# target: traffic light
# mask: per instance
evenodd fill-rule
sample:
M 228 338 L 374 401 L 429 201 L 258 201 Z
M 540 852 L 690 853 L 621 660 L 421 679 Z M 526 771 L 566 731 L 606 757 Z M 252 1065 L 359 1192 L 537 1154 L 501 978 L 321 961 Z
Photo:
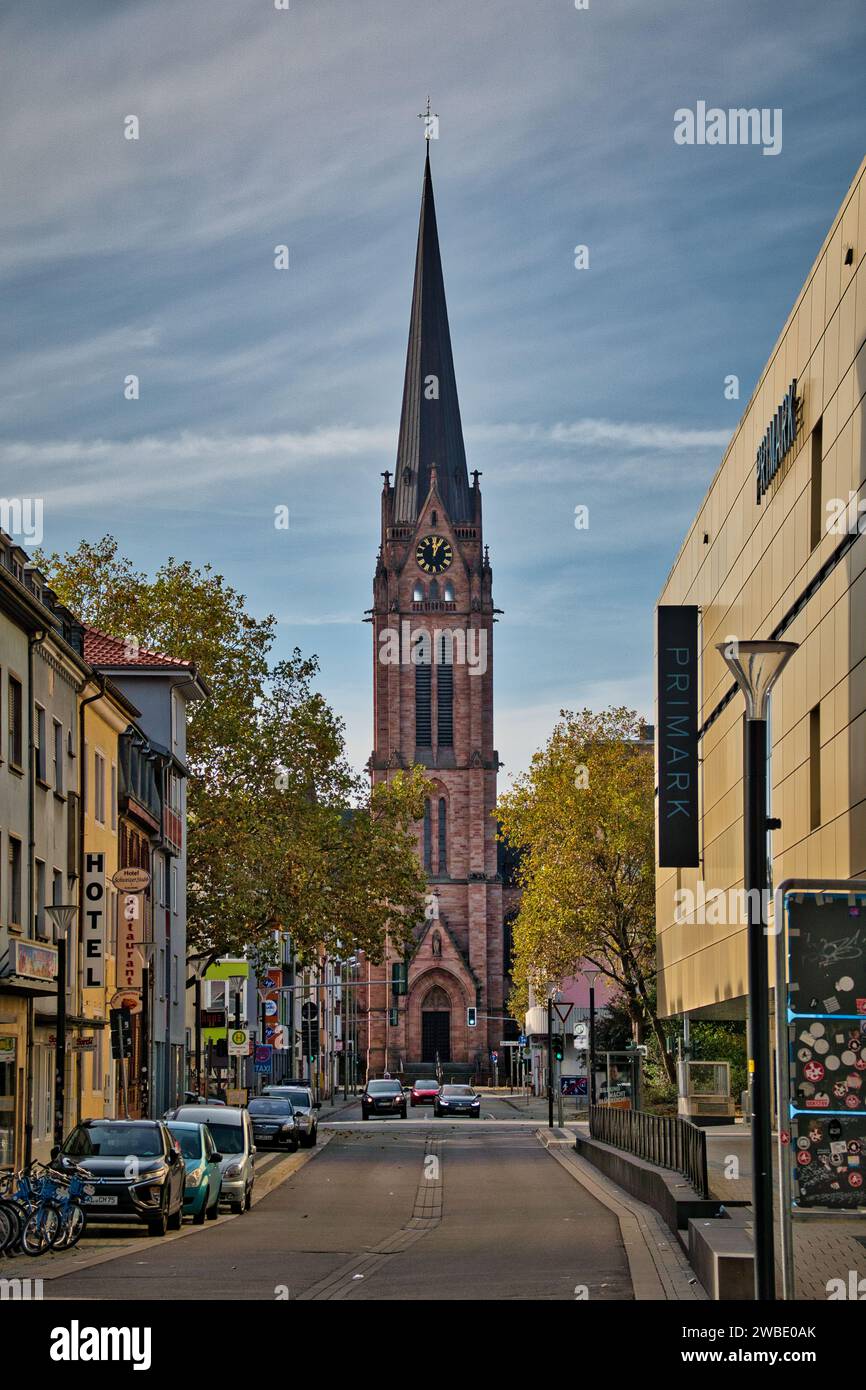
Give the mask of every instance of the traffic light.
M 407 995 L 407 967 L 405 963 L 401 962 L 393 962 L 391 968 L 392 990 L 392 996 L 396 998 Z
M 301 1022 L 302 1044 L 303 1053 L 312 1063 L 318 1055 L 318 1020 L 319 1016 L 317 1003 L 310 1001 L 305 1001 L 302 1006 L 301 1013 L 302 1017 Z
M 467 1009 L 467 1027 L 477 1027 L 477 1007 L 473 1006 L 469 1006 Z
M 553 1040 L 553 1050 L 554 1058 L 557 1062 L 561 1062 L 564 1057 L 564 1041 L 561 1035 L 556 1035 Z

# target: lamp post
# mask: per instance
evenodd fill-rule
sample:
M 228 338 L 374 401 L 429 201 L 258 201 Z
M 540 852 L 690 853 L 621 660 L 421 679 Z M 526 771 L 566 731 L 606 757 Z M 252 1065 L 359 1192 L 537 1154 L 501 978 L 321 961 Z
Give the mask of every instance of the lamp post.
M 588 1100 L 590 1105 L 594 1106 L 596 1102 L 595 1055 L 595 981 L 601 970 L 596 967 L 584 967 L 581 972 L 589 985 L 589 1008 L 590 1012 L 589 1025 L 589 1077 Z
M 53 904 L 44 908 L 51 918 L 56 930 L 58 958 L 57 963 L 57 1017 L 55 1037 L 55 1094 L 53 1135 L 55 1145 L 62 1145 L 64 1137 L 65 1105 L 66 1006 L 67 956 L 68 936 L 78 914 L 78 906 L 74 904 Z
M 744 886 L 747 901 L 748 923 L 749 1048 L 752 1071 L 752 1150 L 756 1301 L 776 1300 L 771 1159 L 771 1103 L 769 1017 L 769 980 L 764 906 L 768 885 L 767 833 L 778 824 L 768 816 L 767 743 L 767 710 L 770 691 L 798 645 L 789 641 L 730 641 L 716 645 L 744 696 L 746 705 L 744 728 Z

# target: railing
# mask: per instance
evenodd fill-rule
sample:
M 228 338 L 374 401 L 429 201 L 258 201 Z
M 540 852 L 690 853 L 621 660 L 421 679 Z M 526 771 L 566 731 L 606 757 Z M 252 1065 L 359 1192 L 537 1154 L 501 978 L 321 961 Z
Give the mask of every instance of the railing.
M 655 1165 L 678 1172 L 685 1176 L 701 1197 L 709 1197 L 706 1145 L 706 1131 L 677 1116 L 659 1116 L 640 1111 L 626 1110 L 602 1104 L 589 1107 L 590 1134 L 593 1138 L 631 1153 Z

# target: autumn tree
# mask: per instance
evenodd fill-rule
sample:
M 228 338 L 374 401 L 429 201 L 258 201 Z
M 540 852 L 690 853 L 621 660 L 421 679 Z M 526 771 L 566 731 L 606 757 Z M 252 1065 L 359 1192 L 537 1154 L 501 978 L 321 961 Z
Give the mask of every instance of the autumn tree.
M 519 1017 L 527 1006 L 530 988 L 541 995 L 586 959 L 615 985 L 629 1013 L 636 1042 L 650 1029 L 657 1039 L 673 1080 L 673 1063 L 667 1053 L 654 1002 L 655 943 L 654 798 L 653 758 L 641 741 L 641 724 L 635 712 L 613 707 L 599 713 L 585 709 L 578 713 L 564 710 L 545 748 L 535 753 L 530 768 L 501 799 L 497 810 L 503 836 L 520 848 L 521 907 L 515 923 L 512 1010 Z
M 250 950 L 266 961 L 277 930 L 290 932 L 299 951 L 382 953 L 387 935 L 400 940 L 423 915 L 424 877 L 415 854 L 413 828 L 430 788 L 418 769 L 373 789 L 350 769 L 345 753 L 343 724 L 314 687 L 318 661 L 295 650 L 290 659 L 270 665 L 276 620 L 250 616 L 243 596 L 211 568 L 169 558 L 150 579 L 120 554 L 113 536 L 82 544 L 72 553 L 36 557 L 60 599 L 90 626 L 193 662 L 210 688 L 211 698 L 191 705 L 188 732 L 188 944 L 191 955 L 220 956 Z

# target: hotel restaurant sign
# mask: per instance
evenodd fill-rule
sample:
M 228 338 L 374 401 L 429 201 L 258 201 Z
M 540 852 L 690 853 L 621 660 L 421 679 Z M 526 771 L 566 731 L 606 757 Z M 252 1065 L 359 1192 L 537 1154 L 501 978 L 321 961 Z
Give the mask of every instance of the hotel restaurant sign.
M 767 492 L 771 483 L 796 439 L 800 401 L 797 395 L 797 379 L 793 378 L 786 394 L 769 424 L 758 448 L 756 456 L 756 475 L 757 493 L 756 500 L 759 505 L 763 494 Z

